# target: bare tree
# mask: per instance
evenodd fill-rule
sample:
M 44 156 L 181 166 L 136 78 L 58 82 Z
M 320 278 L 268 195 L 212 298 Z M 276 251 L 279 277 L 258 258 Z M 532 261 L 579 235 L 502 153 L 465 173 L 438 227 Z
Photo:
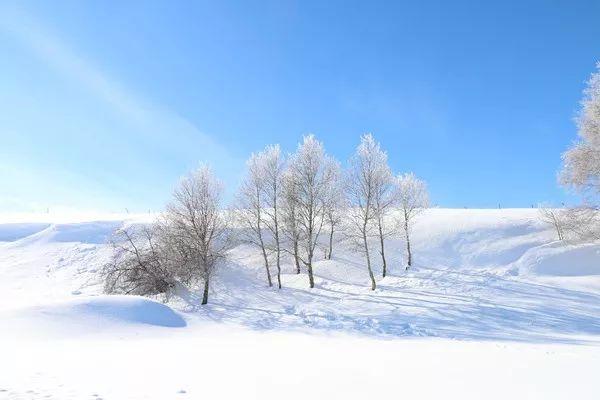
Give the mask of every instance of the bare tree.
M 109 293 L 119 293 L 141 295 L 151 295 L 169 292 L 175 285 L 175 276 L 170 268 L 170 264 L 159 239 L 154 225 L 144 225 L 124 228 L 117 230 L 110 241 L 113 251 L 112 260 L 102 268 L 100 273 L 104 281 L 104 292 Z
M 597 64 L 598 71 L 592 74 L 587 84 L 577 121 L 579 140 L 568 150 L 563 155 L 563 169 L 560 176 L 560 180 L 563 185 L 576 188 L 583 192 L 593 192 L 590 194 L 597 195 L 600 191 L 600 63 Z
M 412 173 L 408 173 L 403 175 L 399 175 L 395 180 L 397 194 L 396 194 L 401 215 L 401 219 L 400 223 L 405 235 L 407 250 L 407 262 L 406 271 L 412 264 L 412 254 L 411 249 L 410 234 L 415 217 L 424 210 L 429 207 L 429 198 L 426 183 L 418 178 Z
M 325 220 L 329 230 L 329 236 L 328 245 L 325 251 L 325 258 L 330 260 L 332 258 L 333 250 L 333 244 L 335 232 L 342 221 L 342 214 L 345 208 L 345 197 L 341 167 L 338 162 L 333 162 L 331 169 L 332 178 L 331 179 L 331 184 L 327 191 L 327 194 L 325 210 Z
M 272 239 L 272 250 L 275 254 L 277 273 L 278 288 L 281 289 L 281 264 L 282 242 L 282 209 L 283 175 L 285 164 L 278 144 L 267 147 L 263 152 L 259 153 L 259 157 L 264 175 L 265 207 L 264 213 L 266 217 L 265 224 L 271 233 Z
M 210 168 L 204 166 L 190 173 L 187 177 L 183 178 L 174 192 L 172 201 L 167 205 L 163 218 L 162 223 L 171 242 L 178 243 L 184 256 L 179 260 L 185 265 L 181 266 L 189 273 L 190 279 L 203 281 L 204 286 L 202 304 L 207 304 L 211 277 L 216 269 L 226 258 L 227 250 L 232 246 L 231 233 L 227 213 L 221 209 L 221 200 L 223 189 L 221 182 L 215 178 Z
M 361 137 L 361 141 L 354 155 L 351 159 L 346 182 L 346 190 L 349 203 L 349 235 L 359 249 L 364 253 L 368 271 L 371 281 L 371 289 L 376 290 L 376 282 L 372 268 L 369 247 L 369 240 L 373 235 L 378 219 L 378 198 L 383 192 L 382 185 L 387 184 L 389 177 L 391 173 L 387 164 L 387 157 L 378 144 L 369 133 Z M 383 244 L 381 253 L 384 257 Z
M 564 232 L 566 221 L 566 217 L 565 210 L 541 206 L 538 207 L 541 220 L 554 228 L 556 232 L 558 240 L 560 241 L 564 240 Z
M 289 191 L 295 195 L 294 200 L 297 226 L 302 242 L 299 258 L 307 268 L 310 288 L 314 288 L 313 262 L 315 250 L 324 223 L 327 194 L 333 178 L 334 162 L 325 152 L 323 145 L 312 134 L 304 137 L 303 141 L 298 147 L 297 151 L 291 157 L 289 165 L 289 180 L 288 184 L 294 187 Z
M 571 242 L 580 243 L 591 242 L 600 240 L 600 211 L 596 208 L 584 205 L 584 206 L 575 207 L 564 210 L 562 215 L 563 235 L 564 239 Z
M 242 228 L 242 240 L 259 248 L 262 255 L 266 272 L 268 285 L 272 287 L 272 281 L 269 262 L 268 249 L 264 231 L 266 218 L 265 211 L 268 193 L 263 159 L 263 155 L 259 153 L 253 153 L 246 164 L 247 168 L 246 175 L 242 183 L 237 196 L 237 206 L 236 217 Z
M 388 215 L 396 200 L 396 192 L 393 185 L 393 175 L 387 163 L 387 154 L 381 150 L 379 145 L 371 136 L 370 140 L 375 144 L 372 151 L 376 152 L 375 157 L 378 163 L 376 180 L 374 189 L 374 199 L 375 213 L 379 242 L 380 247 L 379 252 L 382 259 L 382 276 L 386 278 L 387 272 L 387 263 L 385 255 L 385 239 L 393 233 L 393 229 L 388 222 Z
M 293 179 L 293 176 L 287 170 L 283 177 L 282 215 L 283 229 L 283 233 L 290 245 L 286 252 L 290 253 L 294 259 L 297 274 L 301 273 L 300 263 L 299 246 L 301 239 L 301 233 L 299 228 L 297 199 L 298 195 Z

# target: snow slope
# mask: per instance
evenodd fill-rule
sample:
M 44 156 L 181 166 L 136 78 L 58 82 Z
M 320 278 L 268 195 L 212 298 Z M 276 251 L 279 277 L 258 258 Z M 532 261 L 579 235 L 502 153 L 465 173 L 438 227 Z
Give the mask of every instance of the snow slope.
M 377 262 L 378 289 L 372 293 L 363 260 L 339 241 L 332 260 L 320 260 L 315 264 L 316 288 L 309 289 L 306 274 L 296 275 L 290 259 L 284 263 L 283 289 L 268 288 L 259 253 L 243 245 L 232 250 L 232 260 L 214 279 L 208 306 L 200 306 L 199 292 L 182 289 L 165 304 L 159 299 L 102 295 L 96 272 L 111 254 L 104 243 L 112 231 L 123 224 L 147 223 L 152 216 L 103 216 L 98 221 L 83 217 L 0 216 L 0 355 L 0 398 L 111 398 L 115 399 L 215 398 L 298 398 L 317 392 L 320 398 L 407 395 L 419 398 L 566 398 L 597 398 L 600 386 L 590 374 L 600 366 L 600 244 L 568 245 L 554 242 L 553 232 L 538 221 L 536 209 L 483 210 L 431 209 L 421 216 L 413 232 L 415 268 L 404 272 L 404 243 L 400 238 L 389 240 L 387 251 L 391 274 L 383 279 Z

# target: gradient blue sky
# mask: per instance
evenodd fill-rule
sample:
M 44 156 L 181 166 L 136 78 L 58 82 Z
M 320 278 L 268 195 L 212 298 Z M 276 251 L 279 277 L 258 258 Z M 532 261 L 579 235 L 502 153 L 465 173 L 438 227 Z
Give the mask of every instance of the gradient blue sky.
M 338 159 L 346 161 L 363 132 L 372 132 L 388 152 L 391 165 L 396 172 L 412 171 L 428 181 L 434 204 L 451 207 L 525 207 L 542 202 L 574 201 L 555 183 L 561 152 L 577 137 L 573 120 L 584 84 L 600 56 L 600 1 L 407 2 L 297 1 L 184 2 L 118 1 L 21 1 L 0 3 L 0 211 L 35 211 L 60 208 L 92 209 L 108 211 L 159 209 L 180 176 L 203 161 L 211 163 L 233 193 L 248 155 L 270 143 L 280 143 L 285 151 L 293 151 L 302 134 L 315 133 Z

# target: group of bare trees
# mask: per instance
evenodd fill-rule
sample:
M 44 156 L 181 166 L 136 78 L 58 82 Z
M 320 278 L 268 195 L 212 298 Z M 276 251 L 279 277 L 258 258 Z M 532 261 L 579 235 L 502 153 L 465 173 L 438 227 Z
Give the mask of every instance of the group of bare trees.
M 282 288 L 282 265 L 285 259 L 290 260 L 296 273 L 307 272 L 309 287 L 315 287 L 314 263 L 322 254 L 325 259 L 333 258 L 335 244 L 344 239 L 364 255 L 372 290 L 377 286 L 372 266 L 374 249 L 380 254 L 383 278 L 389 271 L 385 247 L 386 240 L 393 235 L 404 238 L 407 246 L 407 269 L 412 263 L 410 233 L 414 216 L 429 205 L 425 184 L 412 174 L 394 176 L 387 162 L 387 155 L 371 135 L 363 136 L 346 169 L 325 151 L 323 144 L 312 135 L 305 136 L 294 153 L 284 157 L 278 145 L 267 146 L 263 151 L 251 155 L 247 162 L 245 175 L 236 197 L 234 208 L 225 210 L 222 203 L 223 186 L 207 167 L 202 167 L 181 180 L 174 193 L 171 201 L 155 223 L 148 225 L 132 226 L 119 230 L 113 238 L 113 258 L 102 270 L 106 292 L 148 295 L 169 292 L 179 284 L 203 287 L 202 305 L 207 303 L 212 275 L 218 266 L 224 262 L 230 248 L 238 243 L 245 243 L 257 249 L 264 266 L 267 284 L 273 287 L 275 274 L 277 287 Z
M 556 234 L 556 240 L 572 243 L 582 243 L 600 240 L 600 212 L 597 208 L 587 205 L 582 206 L 556 208 L 546 207 L 540 207 L 539 210 L 541 220 L 553 228 Z
M 297 274 L 301 272 L 301 264 L 307 269 L 310 288 L 314 287 L 313 264 L 320 236 L 327 223 L 330 230 L 330 238 L 328 254 L 332 255 L 333 235 L 339 220 L 339 200 L 340 166 L 333 158 L 326 154 L 322 143 L 311 135 L 305 137 L 295 153 L 284 159 L 278 146 L 269 146 L 263 151 L 252 155 L 248 161 L 246 174 L 238 193 L 235 213 L 242 233 L 242 240 L 257 247 L 263 256 L 268 284 L 272 286 L 270 268 L 273 263 L 277 269 L 278 287 L 281 288 L 281 259 L 283 251 L 293 256 Z
M 373 265 L 380 258 L 383 278 L 388 274 L 389 268 L 386 252 L 386 240 L 395 235 L 403 238 L 406 244 L 406 269 L 412 265 L 411 233 L 415 217 L 429 205 L 426 184 L 412 173 L 394 175 L 388 164 L 387 154 L 369 133 L 362 136 L 359 144 L 345 169 L 325 151 L 323 144 L 312 135 L 305 136 L 293 154 L 284 156 L 277 144 L 251 156 L 247 163 L 246 174 L 237 196 L 234 210 L 225 210 L 222 205 L 223 187 L 207 166 L 193 172 L 181 181 L 165 211 L 155 224 L 125 228 L 116 233 L 113 242 L 113 258 L 103 269 L 106 291 L 144 295 L 168 292 L 179 283 L 190 285 L 201 283 L 203 290 L 202 304 L 207 303 L 211 278 L 216 268 L 225 260 L 228 250 L 238 241 L 253 245 L 260 251 L 268 285 L 273 286 L 273 267 L 276 274 L 278 288 L 282 287 L 282 265 L 284 257 L 289 256 L 298 275 L 306 269 L 310 288 L 315 287 L 314 264 L 321 248 L 325 259 L 331 259 L 334 253 L 334 244 L 343 239 L 352 248 L 364 255 L 365 265 L 373 290 L 377 287 Z M 597 196 L 600 191 L 600 64 L 599 71 L 593 74 L 585 91 L 580 114 L 577 120 L 580 140 L 563 155 L 564 166 L 560 179 L 564 185 L 579 189 L 588 196 Z M 588 205 L 567 209 L 540 208 L 541 218 L 555 228 L 558 240 L 600 240 L 600 212 L 587 201 Z M 238 234 L 235 241 L 232 235 L 234 230 Z
M 112 241 L 113 255 L 111 262 L 105 265 L 101 273 L 104 278 L 106 292 L 145 295 L 167 293 L 179 283 L 190 285 L 196 285 L 200 283 L 203 288 L 202 304 L 207 304 L 211 277 L 218 265 L 224 261 L 227 251 L 232 245 L 231 227 L 227 213 L 222 208 L 221 198 L 223 190 L 221 182 L 216 179 L 208 167 L 202 167 L 181 180 L 164 212 L 155 224 L 125 227 L 117 231 Z
M 363 254 L 372 289 L 377 288 L 373 267 L 373 245 L 381 258 L 382 274 L 384 278 L 388 272 L 385 245 L 386 240 L 392 235 L 401 233 L 407 244 L 407 269 L 412 263 L 410 233 L 414 216 L 429 205 L 426 185 L 412 174 L 394 176 L 388 164 L 387 155 L 371 135 L 367 134 L 361 137 L 360 143 L 345 169 L 333 158 L 325 152 L 324 145 L 312 135 L 305 136 L 295 152 L 284 159 L 278 146 L 269 146 L 263 151 L 252 155 L 248 161 L 246 174 L 237 197 L 236 218 L 242 233 L 242 240 L 260 250 L 264 262 L 268 286 L 272 285 L 270 268 L 273 264 L 277 267 L 278 287 L 281 288 L 281 257 L 283 253 L 293 256 L 296 273 L 301 273 L 302 267 L 306 268 L 310 288 L 314 287 L 314 265 L 319 247 L 323 248 L 325 259 L 332 259 L 335 240 L 345 239 L 356 250 Z

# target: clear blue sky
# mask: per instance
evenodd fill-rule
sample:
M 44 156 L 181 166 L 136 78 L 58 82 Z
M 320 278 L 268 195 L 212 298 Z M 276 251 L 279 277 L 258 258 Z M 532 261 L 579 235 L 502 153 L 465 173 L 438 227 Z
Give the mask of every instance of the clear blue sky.
M 391 165 L 396 172 L 412 171 L 428 181 L 434 204 L 451 207 L 508 207 L 571 200 L 555 182 L 562 151 L 577 137 L 573 121 L 585 82 L 600 57 L 600 1 L 405 2 L 297 1 L 184 2 L 118 1 L 21 1 L 0 3 L 0 211 L 25 211 L 64 207 L 113 211 L 158 209 L 168 197 L 178 177 L 204 160 L 212 164 L 233 193 L 248 154 L 272 142 L 291 152 L 303 134 L 315 133 L 338 159 L 346 161 L 363 132 L 372 132 L 388 151 Z

